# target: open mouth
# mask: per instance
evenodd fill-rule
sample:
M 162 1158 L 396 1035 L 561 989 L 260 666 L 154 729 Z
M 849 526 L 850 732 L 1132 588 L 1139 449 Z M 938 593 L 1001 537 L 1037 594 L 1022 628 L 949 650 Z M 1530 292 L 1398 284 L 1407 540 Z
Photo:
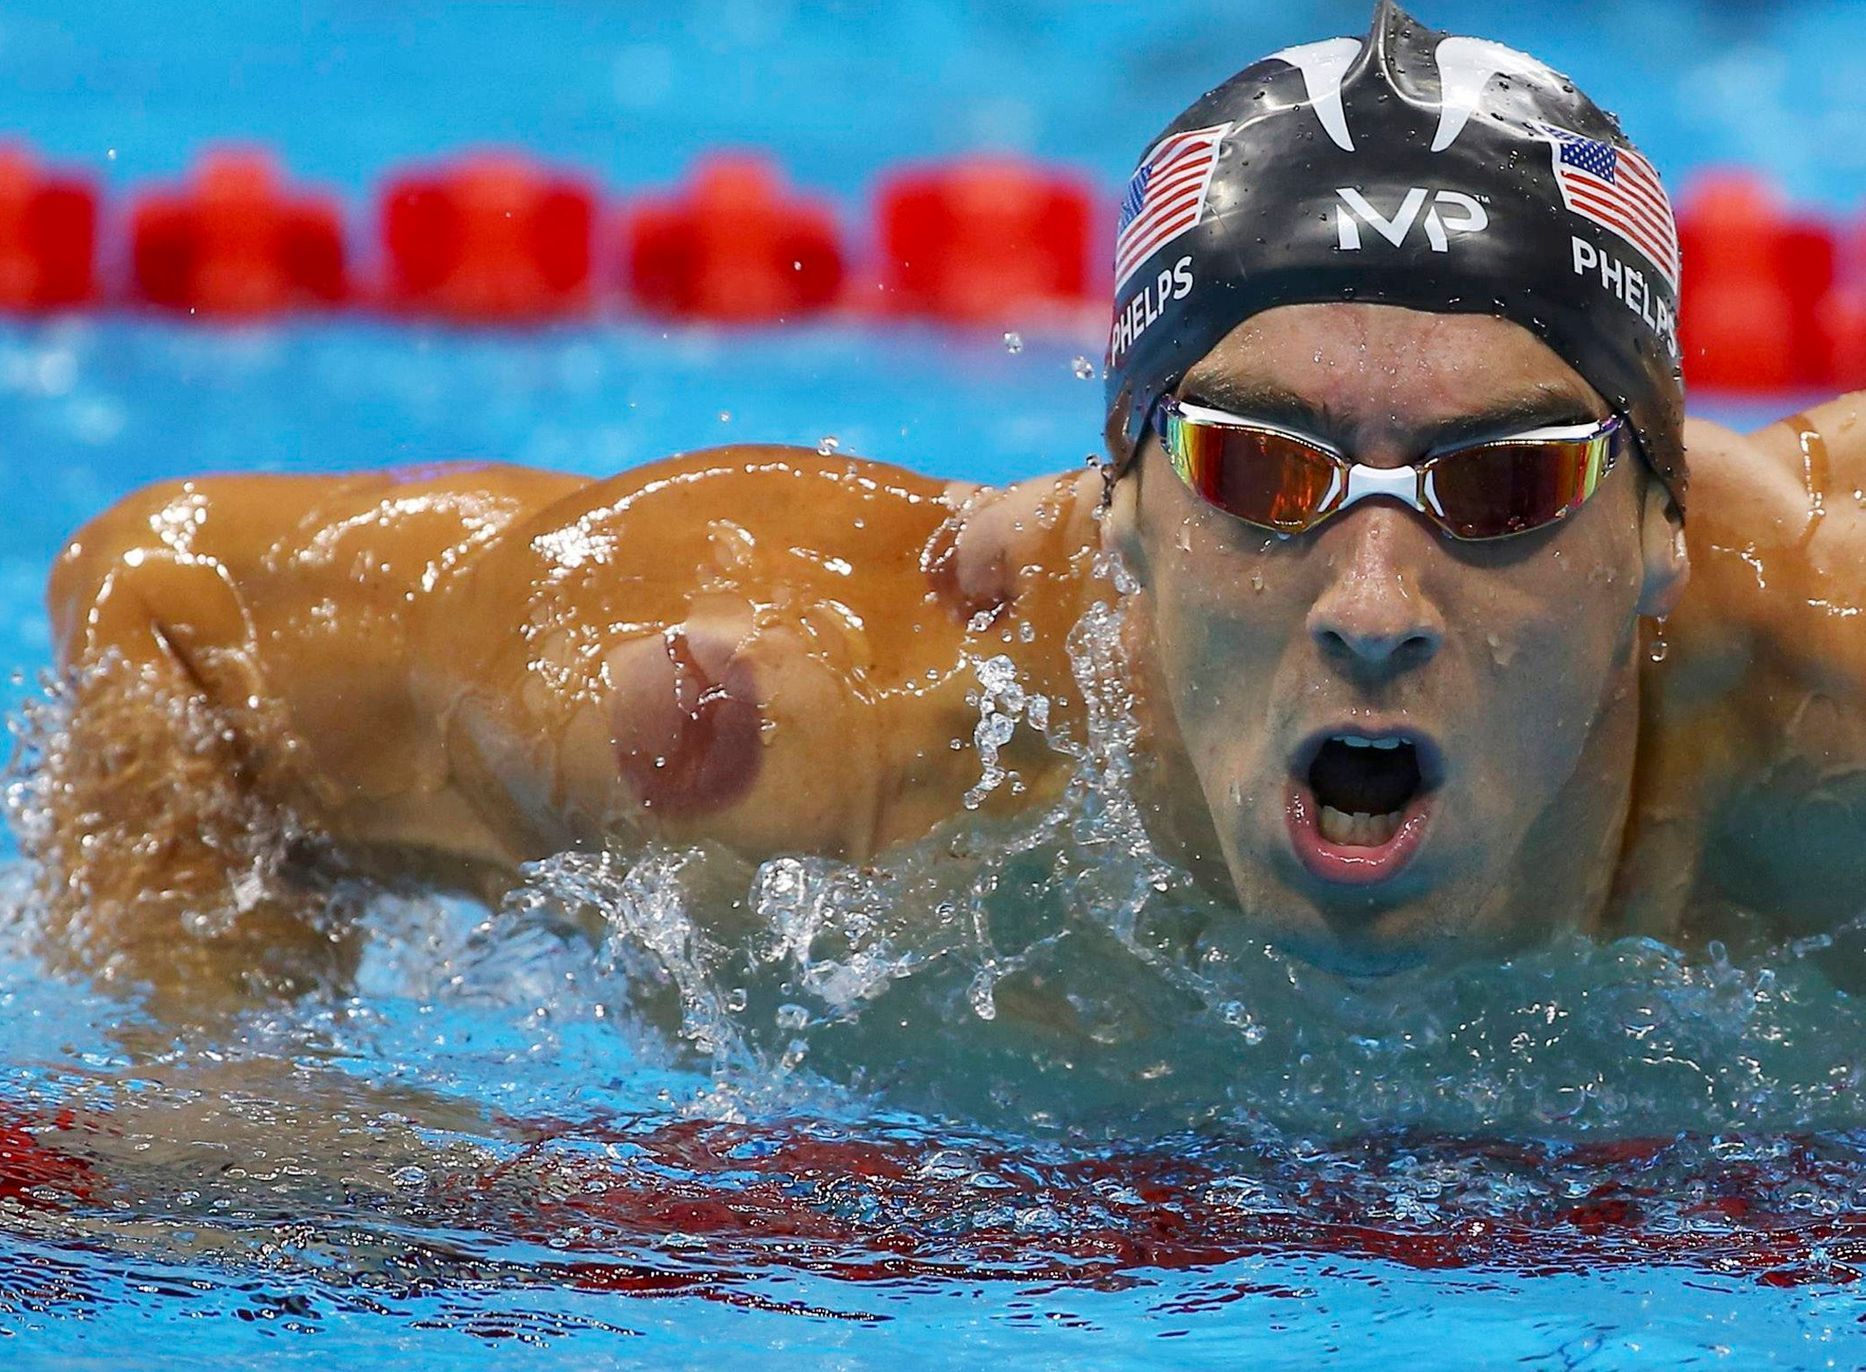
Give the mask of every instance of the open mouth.
M 1437 757 L 1428 739 L 1400 732 L 1338 732 L 1315 739 L 1302 751 L 1309 761 L 1295 770 L 1288 809 L 1291 834 L 1299 857 L 1314 874 L 1336 882 L 1367 884 L 1394 876 L 1416 852 L 1430 815 Z
M 1308 783 L 1319 807 L 1317 821 L 1322 837 L 1336 846 L 1379 848 L 1391 840 L 1403 822 L 1406 806 L 1423 786 L 1416 744 L 1401 737 L 1370 738 L 1358 735 L 1337 735 L 1324 741 L 1309 769 Z

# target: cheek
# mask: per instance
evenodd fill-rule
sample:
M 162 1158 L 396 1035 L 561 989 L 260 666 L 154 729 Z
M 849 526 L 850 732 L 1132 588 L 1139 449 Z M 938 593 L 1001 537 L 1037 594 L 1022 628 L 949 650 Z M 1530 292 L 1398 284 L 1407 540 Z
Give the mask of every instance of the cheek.
M 1290 670 L 1299 665 L 1309 601 L 1292 568 L 1255 551 L 1232 547 L 1201 554 L 1183 552 L 1163 565 L 1155 562 L 1156 575 L 1146 595 L 1160 683 L 1168 695 L 1192 765 L 1210 791 L 1222 777 L 1249 774 L 1255 754 L 1265 746 L 1278 703 L 1301 691 L 1303 681 Z
M 1492 746 L 1486 750 L 1504 773 L 1527 767 L 1540 772 L 1564 772 L 1575 760 L 1635 642 L 1637 574 L 1625 570 L 1624 549 L 1595 551 L 1584 544 L 1536 559 L 1534 565 L 1500 578 L 1487 595 L 1454 610 L 1480 699 L 1472 703 Z

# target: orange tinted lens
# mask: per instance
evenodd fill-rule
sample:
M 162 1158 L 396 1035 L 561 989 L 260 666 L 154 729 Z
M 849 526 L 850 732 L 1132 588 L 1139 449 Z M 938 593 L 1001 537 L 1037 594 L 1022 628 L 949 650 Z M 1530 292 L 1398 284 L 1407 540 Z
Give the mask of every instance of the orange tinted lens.
M 1166 451 L 1188 486 L 1205 501 L 1239 518 L 1283 532 L 1299 532 L 1311 527 L 1324 512 L 1338 486 L 1338 464 L 1328 455 L 1289 436 L 1272 431 L 1189 421 L 1169 410 L 1164 427 Z
M 1448 529 L 1459 537 L 1477 539 L 1501 537 L 1538 528 L 1560 519 L 1587 499 L 1599 481 L 1608 445 L 1606 438 L 1576 440 L 1497 443 L 1450 455 L 1433 464 L 1430 492 Z

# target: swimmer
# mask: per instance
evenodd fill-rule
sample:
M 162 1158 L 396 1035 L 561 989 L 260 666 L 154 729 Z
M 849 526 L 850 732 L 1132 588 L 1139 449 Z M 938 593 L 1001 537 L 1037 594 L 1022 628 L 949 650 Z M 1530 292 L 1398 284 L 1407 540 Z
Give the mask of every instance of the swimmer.
M 1566 929 L 1690 942 L 1757 927 L 1773 938 L 1825 934 L 1859 914 L 1866 869 L 1866 445 L 1855 395 L 1746 435 L 1684 418 L 1677 338 L 1676 236 L 1665 192 L 1610 116 L 1533 57 L 1481 40 L 1435 33 L 1383 1 L 1368 36 L 1314 42 L 1259 61 L 1188 108 L 1142 158 L 1123 207 L 1108 365 L 1108 467 L 990 490 L 841 456 L 752 445 L 689 454 L 598 481 L 500 465 L 333 477 L 213 476 L 143 490 L 81 529 L 54 568 L 48 597 L 73 710 L 34 836 L 71 957 L 100 976 L 290 988 L 343 974 L 352 953 L 330 872 L 498 897 L 526 862 L 572 847 L 712 842 L 754 860 L 789 852 L 865 860 L 962 820 L 979 775 L 975 662 L 1003 654 L 1064 723 L 1081 713 L 1064 641 L 1088 603 L 1113 594 L 1094 566 L 1104 549 L 1126 566 L 1125 640 L 1142 734 L 1135 786 L 1154 842 L 1264 937 L 1321 966 L 1357 976 L 1502 954 Z M 984 823 L 1057 796 L 1071 761 L 1020 728 L 999 761 L 1019 778 L 984 797 Z

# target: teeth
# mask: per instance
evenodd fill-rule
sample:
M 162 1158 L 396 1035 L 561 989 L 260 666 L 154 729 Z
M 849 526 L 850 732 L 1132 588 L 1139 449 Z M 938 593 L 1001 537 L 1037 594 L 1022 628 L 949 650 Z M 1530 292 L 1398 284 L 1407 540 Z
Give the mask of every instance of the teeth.
M 1365 812 L 1344 812 L 1331 806 L 1325 806 L 1321 809 L 1318 827 L 1323 838 L 1335 846 L 1378 848 L 1386 845 L 1396 833 L 1403 818 L 1403 812 L 1397 811 L 1378 815 Z
M 1402 746 L 1403 740 L 1394 737 L 1372 738 L 1356 735 L 1337 735 L 1333 740 L 1348 747 L 1357 749 L 1372 748 L 1382 750 L 1394 750 Z

